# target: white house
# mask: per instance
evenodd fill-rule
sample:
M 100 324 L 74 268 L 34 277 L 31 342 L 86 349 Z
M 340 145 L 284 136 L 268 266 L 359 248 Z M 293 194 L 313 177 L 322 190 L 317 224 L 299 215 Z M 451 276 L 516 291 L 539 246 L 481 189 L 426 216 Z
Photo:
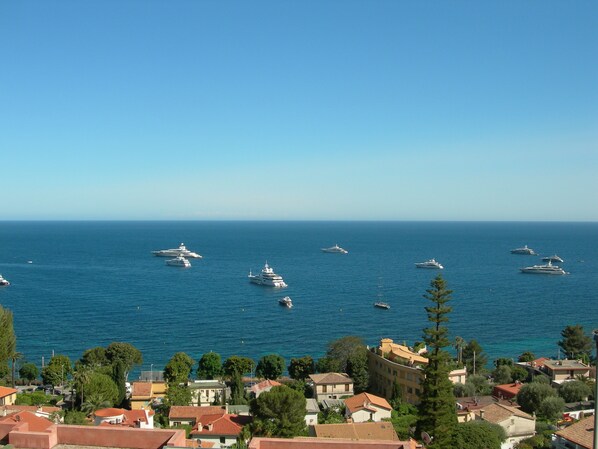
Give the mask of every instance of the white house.
M 386 399 L 369 393 L 362 393 L 344 400 L 346 408 L 345 414 L 346 418 L 351 420 L 356 423 L 372 421 L 375 422 L 379 422 L 385 419 L 389 419 L 391 416 L 392 407 Z
M 314 398 L 319 402 L 325 399 L 339 399 L 343 396 L 351 396 L 354 394 L 353 389 L 353 381 L 346 373 L 324 373 L 320 374 L 313 374 L 309 376 L 313 382 Z
M 154 429 L 154 424 L 153 419 L 155 412 L 151 410 L 130 410 L 115 408 L 107 408 L 94 411 L 94 425 L 98 426 L 104 424 L 116 425 L 130 427 L 149 429 Z
M 484 420 L 499 425 L 505 430 L 507 437 L 506 441 L 502 444 L 501 449 L 511 449 L 515 444 L 524 439 L 531 437 L 535 435 L 535 417 L 528 414 L 522 411 L 517 408 L 504 405 L 497 403 L 487 405 L 483 408 L 474 411 L 476 420 Z
M 307 398 L 306 401 L 306 410 L 305 421 L 307 426 L 318 424 L 318 413 L 321 411 L 315 398 Z
M 203 406 L 209 406 L 215 403 L 224 403 L 226 396 L 226 385 L 218 380 L 197 380 L 188 383 L 188 388 L 190 389 L 192 398 L 192 405 Z

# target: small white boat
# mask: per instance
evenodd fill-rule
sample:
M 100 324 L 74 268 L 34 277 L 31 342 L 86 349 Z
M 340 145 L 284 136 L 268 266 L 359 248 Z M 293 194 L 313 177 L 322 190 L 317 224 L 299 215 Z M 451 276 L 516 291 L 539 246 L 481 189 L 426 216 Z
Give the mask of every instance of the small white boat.
M 544 257 L 542 259 L 543 261 L 548 262 L 555 262 L 564 263 L 564 261 L 562 258 L 555 254 L 555 255 Z
M 293 306 L 291 298 L 288 296 L 286 296 L 278 301 L 280 305 L 285 307 L 288 308 L 292 308 Z
M 272 268 L 266 263 L 260 274 L 254 276 L 250 270 L 248 277 L 250 282 L 261 285 L 279 288 L 283 288 L 287 286 L 282 277 L 274 272 Z
M 10 285 L 10 282 L 6 279 L 0 274 L 0 286 L 6 286 Z
M 548 263 L 544 265 L 536 265 L 528 267 L 520 268 L 521 272 L 531 274 L 538 274 L 559 275 L 563 275 L 568 274 L 561 267 L 554 265 L 553 266 L 551 261 L 548 261 Z
M 525 246 L 521 248 L 517 248 L 510 251 L 512 254 L 531 255 L 536 255 L 536 252 L 532 249 L 525 245 Z
M 327 248 L 321 248 L 321 251 L 327 253 L 333 253 L 346 254 L 349 252 L 348 251 L 338 246 L 338 244 L 335 244 L 334 246 Z
M 180 255 L 176 257 L 177 258 L 166 260 L 166 265 L 170 266 L 181 267 L 186 268 L 191 267 L 191 263 L 184 257 Z
M 380 301 L 378 301 L 374 303 L 374 307 L 385 309 L 390 309 L 390 305 L 387 303 Z
M 152 250 L 152 254 L 159 257 L 172 257 L 183 256 L 187 258 L 202 258 L 202 256 L 198 254 L 187 249 L 183 242 L 179 247 L 174 249 L 169 249 L 153 251 Z
M 419 263 L 415 263 L 415 266 L 418 268 L 439 269 L 443 269 L 444 267 L 438 262 L 434 260 L 436 259 L 430 259 L 430 260 L 423 262 Z

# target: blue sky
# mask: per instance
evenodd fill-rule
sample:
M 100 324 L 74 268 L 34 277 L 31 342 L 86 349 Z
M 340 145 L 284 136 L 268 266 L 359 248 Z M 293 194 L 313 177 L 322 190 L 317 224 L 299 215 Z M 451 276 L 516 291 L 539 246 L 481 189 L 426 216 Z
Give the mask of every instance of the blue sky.
M 598 7 L 595 1 L 298 1 L 14 1 L 0 2 L 0 142 L 2 202 L 0 219 L 130 219 L 553 220 L 598 220 Z

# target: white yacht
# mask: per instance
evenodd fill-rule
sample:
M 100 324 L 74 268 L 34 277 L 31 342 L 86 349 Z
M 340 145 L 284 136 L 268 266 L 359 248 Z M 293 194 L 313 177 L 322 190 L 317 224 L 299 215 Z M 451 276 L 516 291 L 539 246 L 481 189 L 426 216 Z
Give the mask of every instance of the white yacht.
M 535 274 L 563 275 L 568 274 L 561 267 L 551 264 L 553 263 L 549 260 L 547 264 L 543 265 L 536 265 L 528 267 L 523 268 L 519 269 L 524 273 Z
M 390 309 L 390 305 L 387 303 L 380 301 L 378 301 L 374 303 L 374 307 L 385 309 Z
M 548 262 L 555 262 L 564 263 L 564 261 L 562 258 L 555 254 L 555 255 L 544 257 L 542 259 L 543 261 Z
M 254 276 L 250 270 L 249 277 L 248 275 L 250 281 L 259 285 L 281 288 L 287 287 L 287 285 L 284 281 L 282 277 L 274 272 L 272 268 L 266 263 L 260 274 Z
M 7 280 L 0 274 L 0 286 L 6 286 L 10 285 L 10 282 Z
M 191 267 L 191 263 L 184 256 L 180 255 L 179 254 L 176 258 L 167 260 L 166 265 L 186 268 Z
M 179 247 L 174 249 L 168 249 L 162 250 L 152 251 L 152 254 L 159 257 L 173 257 L 182 256 L 186 258 L 202 258 L 202 256 L 198 254 L 187 249 L 183 242 Z
M 335 244 L 334 246 L 327 248 L 321 248 L 321 252 L 322 251 L 326 253 L 335 253 L 346 254 L 349 252 L 348 251 L 338 246 L 338 244 Z
M 287 308 L 292 308 L 293 306 L 291 298 L 288 296 L 283 297 L 285 298 L 279 299 L 279 304 Z
M 513 254 L 532 255 L 536 255 L 535 251 L 527 246 L 526 244 L 525 246 L 521 248 L 517 248 L 510 251 Z
M 429 261 L 419 263 L 415 263 L 415 266 L 418 268 L 439 269 L 443 269 L 444 267 L 438 262 L 434 259 L 427 260 Z

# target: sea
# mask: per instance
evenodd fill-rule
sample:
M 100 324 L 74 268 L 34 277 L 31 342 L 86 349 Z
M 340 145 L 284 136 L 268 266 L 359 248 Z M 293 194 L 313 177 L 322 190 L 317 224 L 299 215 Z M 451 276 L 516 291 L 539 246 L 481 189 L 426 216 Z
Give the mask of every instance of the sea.
M 74 362 L 86 349 L 118 341 L 131 343 L 143 353 L 143 365 L 136 370 L 162 369 L 174 353 L 184 351 L 196 360 L 211 350 L 225 358 L 236 354 L 256 359 L 273 352 L 287 359 L 308 355 L 320 358 L 332 340 L 348 335 L 360 336 L 367 345 L 376 345 L 382 337 L 409 344 L 422 340 L 422 329 L 429 325 L 424 307 L 431 303 L 423 297 L 435 276 L 441 274 L 453 291 L 448 326 L 451 338 L 477 339 L 490 359 L 501 357 L 515 358 L 528 349 L 539 356 L 558 357 L 560 333 L 566 325 L 581 324 L 588 333 L 598 326 L 598 223 L 524 222 L 434 222 L 142 221 L 0 222 L 0 271 L 12 284 L 0 289 L 0 304 L 13 312 L 18 351 L 25 355 L 19 363 L 33 362 L 40 366 L 54 354 L 67 354 Z M 521 274 L 520 267 L 543 263 L 539 256 L 512 255 L 509 250 L 526 245 L 541 255 L 561 255 L 567 276 Z M 165 265 L 165 258 L 153 256 L 150 251 L 177 247 L 181 242 L 204 258 L 191 260 L 192 268 L 183 269 Z M 288 283 L 287 289 L 275 289 L 249 283 L 247 275 L 259 272 L 266 262 Z M 417 269 L 414 264 L 434 258 L 444 265 L 444 271 Z M 327 254 L 320 249 L 338 244 L 349 254 Z M 279 305 L 278 299 L 290 295 L 295 306 L 290 310 Z M 388 310 L 373 307 L 379 299 L 391 305 Z

